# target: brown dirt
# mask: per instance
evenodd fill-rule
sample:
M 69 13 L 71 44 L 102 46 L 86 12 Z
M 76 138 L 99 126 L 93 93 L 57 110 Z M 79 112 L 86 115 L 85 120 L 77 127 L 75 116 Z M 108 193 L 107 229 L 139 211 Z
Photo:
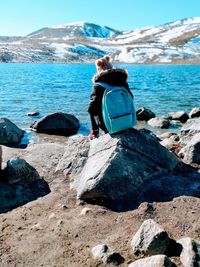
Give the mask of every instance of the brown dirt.
M 14 210 L 0 215 L 0 227 L 1 232 L 0 241 L 0 266 L 3 267 L 36 267 L 34 266 L 57 267 L 65 266 L 74 267 L 79 266 L 88 267 L 113 266 L 111 265 L 105 265 L 99 261 L 93 259 L 91 255 L 91 248 L 98 244 L 104 243 L 118 252 L 125 258 L 125 262 L 119 266 L 127 266 L 128 263 L 134 260 L 130 244 L 133 235 L 138 229 L 144 220 L 151 218 L 157 222 L 169 233 L 170 237 L 176 239 L 187 236 L 200 240 L 200 199 L 193 197 L 179 197 L 170 202 L 154 203 L 149 207 L 146 203 L 142 203 L 137 209 L 126 212 L 115 212 L 100 206 L 83 203 L 76 200 L 76 195 L 70 188 L 69 179 L 60 174 L 57 175 L 51 185 L 51 193 Z M 173 258 L 177 266 L 181 266 L 178 258 Z M 85 215 L 80 215 L 84 208 L 87 208 Z

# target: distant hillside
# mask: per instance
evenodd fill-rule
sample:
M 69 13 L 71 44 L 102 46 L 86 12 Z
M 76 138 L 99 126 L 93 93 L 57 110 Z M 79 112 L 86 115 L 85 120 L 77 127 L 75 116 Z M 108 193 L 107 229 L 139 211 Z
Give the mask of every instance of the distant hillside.
M 195 18 L 189 18 L 161 25 L 136 29 L 128 32 L 124 32 L 113 29 L 106 26 L 102 26 L 86 22 L 80 22 L 70 23 L 49 28 L 42 28 L 24 37 L 14 37 L 0 36 L 0 62 L 32 62 L 85 63 L 92 62 L 97 58 L 106 54 L 110 54 L 115 62 L 124 63 L 154 64 L 163 63 L 170 63 L 196 64 L 200 63 L 200 17 Z

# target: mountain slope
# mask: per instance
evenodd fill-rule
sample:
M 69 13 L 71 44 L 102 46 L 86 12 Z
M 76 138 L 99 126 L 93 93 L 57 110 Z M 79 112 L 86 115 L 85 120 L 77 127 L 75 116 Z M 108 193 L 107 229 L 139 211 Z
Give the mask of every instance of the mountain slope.
M 192 63 L 200 63 L 200 17 L 196 18 L 189 18 L 157 26 L 148 27 L 137 29 L 127 32 L 123 32 L 112 29 L 106 26 L 102 26 L 86 22 L 80 22 L 70 23 L 49 28 L 43 28 L 24 37 L 0 37 L 0 61 L 5 62 L 69 62 L 92 62 L 97 58 L 109 53 L 115 62 L 136 63 Z

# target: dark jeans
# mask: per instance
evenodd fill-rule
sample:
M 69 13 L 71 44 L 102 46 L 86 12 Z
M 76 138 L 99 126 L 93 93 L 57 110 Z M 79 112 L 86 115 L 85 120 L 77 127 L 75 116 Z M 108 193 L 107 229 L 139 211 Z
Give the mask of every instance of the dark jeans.
M 103 119 L 101 115 L 95 116 L 94 116 L 90 114 L 91 123 L 92 127 L 92 130 L 99 130 L 100 127 L 105 133 L 109 133 L 108 132 L 105 125 L 103 121 Z

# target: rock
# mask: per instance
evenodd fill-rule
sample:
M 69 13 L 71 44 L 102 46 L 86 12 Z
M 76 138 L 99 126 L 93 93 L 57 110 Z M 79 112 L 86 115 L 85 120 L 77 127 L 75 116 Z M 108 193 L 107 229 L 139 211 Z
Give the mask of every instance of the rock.
M 92 209 L 90 208 L 83 208 L 80 213 L 81 216 L 84 216 L 92 211 Z
M 194 135 L 192 139 L 188 142 L 186 146 L 181 149 L 178 155 L 179 155 L 179 157 L 183 159 L 185 163 L 192 164 L 200 164 L 200 133 Z
M 156 255 L 154 256 L 153 256 L 137 260 L 132 263 L 127 266 L 129 267 L 176 267 L 176 265 L 165 255 Z
M 157 118 L 153 118 L 147 121 L 149 122 L 147 122 L 151 127 L 160 128 L 169 128 L 170 124 L 169 120 L 164 118 L 160 118 L 156 117 Z
M 148 255 L 165 254 L 166 251 L 170 243 L 170 239 L 168 236 L 167 232 L 162 229 L 158 224 L 151 219 L 144 221 L 140 228 L 139 229 L 133 237 L 131 242 L 131 246 L 133 250 L 134 255 L 137 256 L 144 255 Z
M 25 149 L 14 149 L 4 146 L 3 147 L 3 154 L 4 160 L 5 162 L 12 158 L 20 157 L 27 161 L 30 165 L 37 169 L 38 174 L 39 172 L 40 177 L 45 177 L 45 180 L 51 183 L 52 180 L 54 180 L 54 176 L 56 167 L 59 161 L 62 157 L 64 153 L 65 149 L 65 144 L 47 143 L 42 143 L 40 144 L 34 144 L 30 145 Z
M 164 132 L 166 133 L 162 133 L 162 134 L 158 136 L 161 140 L 163 140 L 167 138 L 170 138 L 172 136 L 178 136 L 177 133 L 169 132 Z
M 49 220 L 53 219 L 57 218 L 56 217 L 55 213 L 51 213 L 49 216 Z
M 2 147 L 0 145 L 0 170 L 1 172 L 2 159 Z
M 38 223 L 34 225 L 29 228 L 34 231 L 38 231 L 43 229 L 40 223 Z
M 200 266 L 200 244 L 188 237 L 180 239 L 176 242 L 182 246 L 182 250 L 180 256 L 181 263 L 182 263 L 184 267 L 193 267 Z
M 24 134 L 24 131 L 19 128 L 13 123 L 9 120 L 5 118 L 1 118 L 0 121 L 0 144 L 7 145 L 14 145 L 19 143 L 22 138 Z
M 0 213 L 9 211 L 15 208 L 25 204 L 30 201 L 32 201 L 49 193 L 50 193 L 49 187 L 45 180 L 41 178 L 35 168 L 34 168 L 22 159 L 17 159 L 8 161 L 7 166 L 7 170 L 5 178 L 2 182 L 0 178 Z
M 150 119 L 155 117 L 155 115 L 151 110 L 144 107 L 140 107 L 137 111 L 136 113 L 137 117 L 137 120 L 144 121 L 148 121 Z
M 77 133 L 80 126 L 79 123 L 78 119 L 74 116 L 70 114 L 59 112 L 57 112 L 44 117 L 37 121 L 36 121 L 30 126 L 32 130 L 34 130 L 39 133 L 53 134 L 58 135 L 69 136 Z
M 83 200 L 96 199 L 124 200 L 130 198 L 135 198 L 139 189 L 150 180 L 153 180 L 156 175 L 162 176 L 162 174 L 173 170 L 179 161 L 177 157 L 171 153 L 164 147 L 160 145 L 156 137 L 149 131 L 144 129 L 142 130 L 131 129 L 123 133 L 114 135 L 112 137 L 108 134 L 99 137 L 90 142 L 88 157 L 85 162 L 84 168 L 82 170 L 82 164 L 79 164 L 74 160 L 76 167 L 80 165 L 80 168 L 77 168 L 76 175 L 73 185 L 77 192 L 78 198 Z M 76 161 L 80 162 L 79 157 Z M 67 159 L 67 153 L 64 157 Z M 68 160 L 66 166 L 70 163 Z
M 177 120 L 183 123 L 185 123 L 189 118 L 188 114 L 186 112 L 182 111 L 178 111 L 176 112 L 172 112 L 168 114 L 168 118 L 172 120 Z
M 200 108 L 196 107 L 194 108 L 193 108 L 189 114 L 189 118 L 195 118 L 200 117 Z
M 177 135 L 172 135 L 168 138 L 166 138 L 159 143 L 162 145 L 177 155 L 178 155 L 179 151 L 183 148 L 183 146 L 179 141 L 179 136 Z
M 200 133 L 200 118 L 195 118 L 197 119 L 190 119 L 185 123 L 181 129 L 181 133 L 180 138 L 181 136 L 181 142 L 186 143 L 191 140 L 191 139 L 195 134 Z
M 87 160 L 90 146 L 90 141 L 88 137 L 84 136 L 75 136 L 68 139 L 65 146 L 65 152 L 63 156 L 60 160 L 56 168 L 56 171 L 60 171 L 64 172 L 65 175 L 69 175 L 74 176 L 81 172 Z
M 28 112 L 27 115 L 30 116 L 37 116 L 41 113 L 37 112 Z
M 154 256 L 149 257 L 142 259 L 136 260 L 136 261 L 128 265 L 128 267 L 176 267 L 176 266 L 167 256 L 163 255 L 156 255 Z
M 159 143 L 165 147 L 170 150 L 174 150 L 176 146 L 177 143 L 170 139 L 171 138 L 167 138 L 165 139 Z
M 26 183 L 29 183 L 35 180 L 40 179 L 40 177 L 38 173 L 35 168 L 34 168 L 23 159 L 17 158 L 16 159 L 12 159 L 7 162 L 7 167 L 8 181 L 10 184 L 13 183 L 17 182 L 22 181 Z
M 124 262 L 124 258 L 118 253 L 115 252 L 110 248 L 106 245 L 105 244 L 101 244 L 92 248 L 92 251 L 91 251 L 94 258 L 95 259 L 99 259 L 103 261 L 103 263 L 111 263 L 117 265 L 122 264 L 120 263 Z

